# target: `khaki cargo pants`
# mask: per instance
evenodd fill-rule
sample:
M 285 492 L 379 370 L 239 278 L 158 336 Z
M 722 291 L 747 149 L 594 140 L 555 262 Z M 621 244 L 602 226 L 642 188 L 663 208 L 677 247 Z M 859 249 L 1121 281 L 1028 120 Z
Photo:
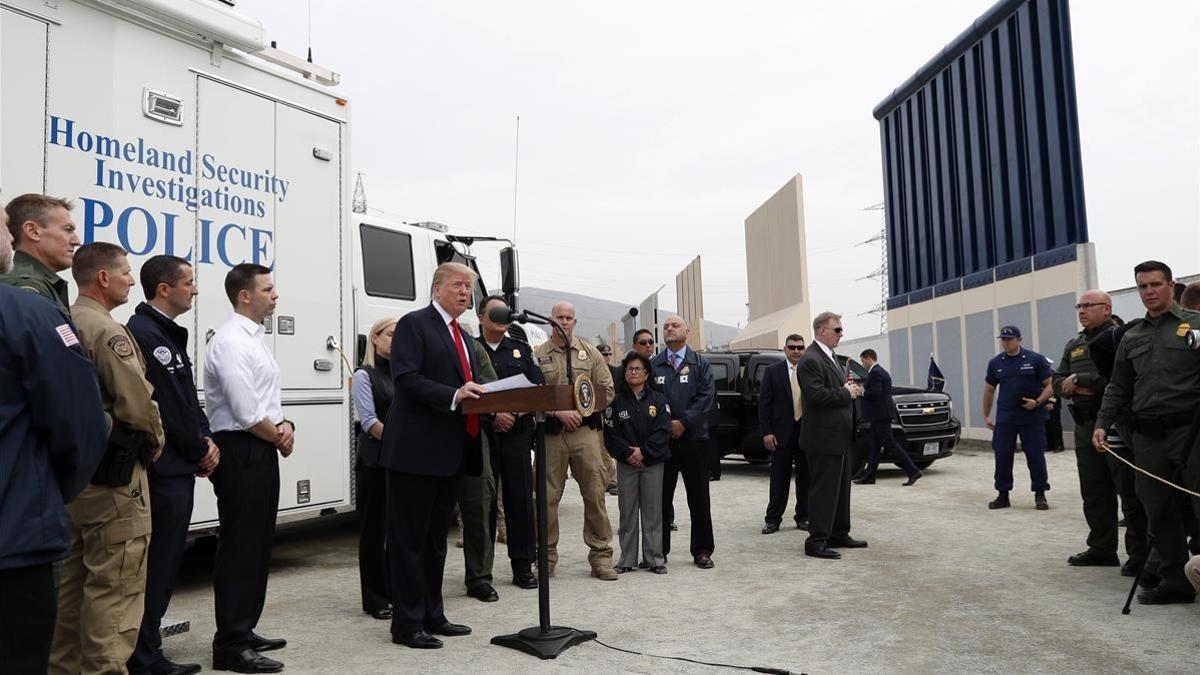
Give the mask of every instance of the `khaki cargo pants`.
M 578 484 L 584 505 L 584 517 L 583 538 L 589 549 L 588 559 L 593 571 L 611 568 L 613 555 L 611 526 L 605 506 L 605 471 L 602 456 L 605 452 L 602 431 L 582 427 L 573 432 L 546 436 L 547 467 L 548 527 L 547 558 L 552 568 L 558 563 L 559 526 L 558 507 L 563 496 L 568 466 L 572 476 Z
M 148 549 L 151 527 L 149 492 L 145 469 L 139 463 L 128 485 L 119 487 L 89 485 L 68 507 L 71 524 L 70 552 L 64 563 L 58 598 L 58 616 L 52 644 L 49 673 L 57 674 L 124 673 L 126 662 L 134 649 L 143 613 Z

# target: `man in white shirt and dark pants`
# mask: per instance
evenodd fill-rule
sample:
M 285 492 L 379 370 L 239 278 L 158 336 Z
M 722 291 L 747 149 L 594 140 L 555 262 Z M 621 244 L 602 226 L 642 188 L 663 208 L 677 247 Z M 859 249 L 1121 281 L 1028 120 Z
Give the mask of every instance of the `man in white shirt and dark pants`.
M 277 452 L 285 458 L 293 452 L 294 425 L 282 416 L 280 367 L 263 341 L 263 320 L 274 312 L 277 296 L 269 268 L 246 263 L 235 266 L 225 278 L 225 289 L 235 311 L 207 343 L 205 362 L 206 405 L 214 441 L 221 449 L 223 459 L 211 478 L 218 501 L 220 533 L 213 574 L 217 631 L 213 641 L 213 669 L 252 673 L 282 671 L 283 664 L 258 652 L 285 647 L 286 640 L 264 638 L 254 633 L 264 605 L 280 486 Z

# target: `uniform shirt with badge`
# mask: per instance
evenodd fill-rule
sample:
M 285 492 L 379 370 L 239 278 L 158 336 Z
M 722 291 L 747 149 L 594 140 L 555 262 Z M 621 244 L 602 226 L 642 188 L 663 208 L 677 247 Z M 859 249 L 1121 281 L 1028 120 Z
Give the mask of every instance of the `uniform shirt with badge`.
M 1071 340 L 1066 343 L 1063 354 L 1055 372 L 1055 393 L 1061 393 L 1061 381 L 1074 374 L 1076 386 L 1090 390 L 1092 394 L 1077 394 L 1067 399 L 1073 405 L 1087 404 L 1094 408 L 1102 396 L 1107 382 L 1092 360 L 1090 342 L 1117 325 L 1110 319 L 1103 324 L 1090 331 L 1081 331 Z
M 1023 425 L 1045 423 L 1049 416 L 1043 405 L 1030 410 L 1023 408 L 1024 398 L 1038 399 L 1043 389 L 1043 382 L 1054 375 L 1049 361 L 1042 355 L 1022 347 L 1018 354 L 1011 356 L 1003 351 L 988 362 L 985 380 L 988 384 L 1000 387 L 996 402 L 996 424 L 1008 424 Z
M 490 344 L 481 336 L 476 339 L 483 348 L 496 372 L 497 377 L 501 379 L 521 374 L 525 375 L 529 381 L 537 385 L 544 384 L 545 380 L 531 348 L 527 343 L 505 336 L 495 345 Z M 520 430 L 533 423 L 531 416 L 525 415 L 518 419 L 512 431 Z
M 577 376 L 584 373 L 589 374 L 597 394 L 601 395 L 603 401 L 613 401 L 615 393 L 614 383 L 608 367 L 602 356 L 595 347 L 577 337 L 572 336 L 570 351 L 573 374 Z M 553 385 L 573 384 L 567 379 L 566 360 L 566 350 L 557 346 L 552 340 L 539 345 L 534 351 L 546 384 Z
M 644 462 L 647 466 L 666 460 L 670 455 L 669 447 L 671 414 L 665 395 L 646 385 L 639 394 L 635 394 L 627 387 L 622 387 L 613 403 L 604 412 L 605 444 L 609 454 L 622 463 L 626 463 L 632 447 L 640 447 Z
M 1200 404 L 1200 351 L 1188 347 L 1186 337 L 1189 331 L 1200 328 L 1200 312 L 1185 309 L 1174 303 L 1163 315 L 1156 317 L 1149 316 L 1126 331 L 1118 347 L 1111 378 L 1105 392 L 1096 427 L 1103 428 L 1114 421 L 1124 407 L 1130 406 L 1135 415 L 1149 417 L 1187 414 L 1194 411 Z
M 162 448 L 165 439 L 158 406 L 152 398 L 153 388 L 146 378 L 146 366 L 141 353 L 128 329 L 114 320 L 108 310 L 98 302 L 82 294 L 70 310 L 78 329 L 80 342 L 95 365 L 98 372 L 103 404 L 115 420 L 122 422 L 135 430 L 148 435 L 155 448 Z
M 670 405 L 673 419 L 679 420 L 685 427 L 683 438 L 690 440 L 708 440 L 708 415 L 716 404 L 715 383 L 708 361 L 692 349 L 684 347 L 680 351 L 680 360 L 677 367 L 672 365 L 669 355 L 677 353 L 665 350 L 657 354 L 651 361 L 651 382 L 662 389 Z
M 53 272 L 39 261 L 23 251 L 14 251 L 11 271 L 0 275 L 0 283 L 4 283 L 36 293 L 55 303 L 62 312 L 69 315 L 68 290 L 67 281 Z

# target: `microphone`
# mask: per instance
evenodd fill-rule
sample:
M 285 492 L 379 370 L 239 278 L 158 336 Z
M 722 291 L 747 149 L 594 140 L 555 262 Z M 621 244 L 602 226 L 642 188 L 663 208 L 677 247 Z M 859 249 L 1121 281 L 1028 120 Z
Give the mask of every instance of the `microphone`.
M 499 324 L 510 324 L 515 322 L 526 323 L 526 318 L 524 312 L 517 312 L 506 306 L 499 305 L 488 310 L 487 315 L 490 320 Z

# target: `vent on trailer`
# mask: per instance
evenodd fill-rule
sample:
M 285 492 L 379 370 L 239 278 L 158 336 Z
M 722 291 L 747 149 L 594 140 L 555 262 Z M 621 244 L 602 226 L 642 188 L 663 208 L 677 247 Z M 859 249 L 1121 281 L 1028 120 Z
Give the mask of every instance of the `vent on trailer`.
M 144 89 L 143 106 L 144 115 L 149 118 L 172 125 L 182 126 L 182 98 L 148 88 Z

